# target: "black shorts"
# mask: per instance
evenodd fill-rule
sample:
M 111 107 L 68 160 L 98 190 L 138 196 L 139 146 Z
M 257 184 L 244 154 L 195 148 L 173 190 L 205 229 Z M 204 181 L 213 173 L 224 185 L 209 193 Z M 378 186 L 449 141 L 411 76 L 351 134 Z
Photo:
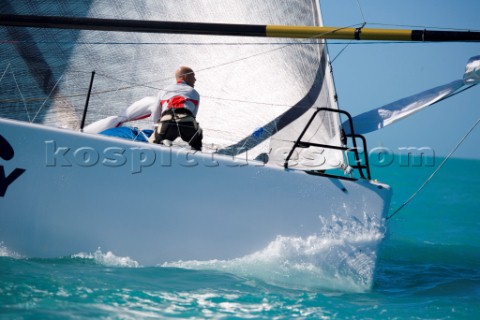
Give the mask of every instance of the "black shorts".
M 169 121 L 160 122 L 159 127 L 154 134 L 156 134 L 154 142 L 159 143 L 166 139 L 172 141 L 173 141 L 180 136 L 182 140 L 186 141 L 192 148 L 196 150 L 201 151 L 202 146 L 202 142 L 203 136 L 202 131 L 196 122 L 192 121 L 177 121 L 173 119 Z

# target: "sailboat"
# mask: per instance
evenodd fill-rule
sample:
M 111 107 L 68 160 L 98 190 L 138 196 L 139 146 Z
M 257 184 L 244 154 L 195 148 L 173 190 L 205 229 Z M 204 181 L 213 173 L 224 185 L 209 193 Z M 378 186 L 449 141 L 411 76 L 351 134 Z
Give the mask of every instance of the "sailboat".
M 0 120 L 0 133 L 2 181 L 0 192 L 0 243 L 21 256 L 49 258 L 94 251 L 99 247 L 133 259 L 146 266 L 186 261 L 223 261 L 253 257 L 273 246 L 292 246 L 288 259 L 294 259 L 307 270 L 321 265 L 335 273 L 344 267 L 366 286 L 371 286 L 378 247 L 383 237 L 392 188 L 372 178 L 368 163 L 366 140 L 355 131 L 354 118 L 346 111 L 339 109 L 325 39 L 332 37 L 381 40 L 391 38 L 391 30 L 376 31 L 363 28 L 324 28 L 318 1 L 298 1 L 293 15 L 286 1 L 212 1 L 199 3 L 159 1 L 145 3 L 137 1 L 88 1 L 83 4 L 65 6 L 59 1 L 52 0 L 48 6 L 18 3 L 3 4 L 0 33 L 12 43 L 2 53 L 15 58 L 2 60 L 1 73 L 2 101 L 10 113 Z M 172 147 L 144 142 L 145 131 L 129 127 L 129 122 L 147 115 L 155 95 L 173 81 L 173 73 L 180 64 L 193 67 L 197 76 L 197 90 L 202 94 L 198 119 L 204 130 L 204 149 L 200 152 L 194 151 L 179 140 Z M 444 37 L 465 41 L 476 41 L 479 33 L 406 31 L 396 31 L 396 40 L 430 41 Z M 134 134 L 130 140 L 100 133 L 119 124 Z M 336 239 L 335 231 L 350 229 L 348 237 L 325 249 L 325 239 Z M 470 62 L 472 79 L 477 75 L 476 60 Z M 151 128 L 151 123 L 132 122 L 136 125 Z M 403 105 L 394 109 L 403 112 L 410 107 Z M 209 8 L 205 14 L 197 15 L 205 5 Z

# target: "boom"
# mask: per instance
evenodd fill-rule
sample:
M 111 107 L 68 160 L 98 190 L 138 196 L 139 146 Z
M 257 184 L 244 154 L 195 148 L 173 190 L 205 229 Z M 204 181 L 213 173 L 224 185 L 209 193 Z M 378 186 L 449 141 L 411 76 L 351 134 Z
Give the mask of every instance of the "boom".
M 12 15 L 0 14 L 0 25 L 7 26 L 90 30 L 132 32 L 213 35 L 291 38 L 310 38 L 356 40 L 403 41 L 472 41 L 476 42 L 480 41 L 480 31 L 449 31 L 427 30 L 390 29 L 358 28 L 300 26 L 258 25 L 213 23 L 202 23 L 159 21 L 91 18 L 79 17 L 49 16 L 21 15 Z

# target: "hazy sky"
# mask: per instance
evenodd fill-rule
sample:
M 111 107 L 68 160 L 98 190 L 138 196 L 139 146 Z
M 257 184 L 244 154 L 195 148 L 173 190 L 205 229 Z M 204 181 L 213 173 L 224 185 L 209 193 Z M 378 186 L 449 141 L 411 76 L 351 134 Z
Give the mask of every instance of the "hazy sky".
M 462 78 L 468 59 L 473 56 L 480 55 L 480 43 L 370 43 L 352 42 L 336 59 L 333 64 L 333 69 L 340 107 L 348 111 L 354 116 L 365 111 L 379 107 L 404 97 Z M 424 29 L 450 28 L 480 31 L 480 0 L 322 0 L 322 12 L 325 26 L 348 26 L 367 22 L 366 27 Z M 437 156 L 446 156 L 472 126 L 480 116 L 480 85 L 465 92 L 434 105 L 379 131 L 367 134 L 370 149 L 380 146 L 389 148 L 394 152 L 399 152 L 399 148 L 405 147 L 432 148 Z M 455 153 L 454 157 L 480 159 L 480 124 Z M 346 45 L 333 40 L 329 46 L 330 56 L 333 60 Z

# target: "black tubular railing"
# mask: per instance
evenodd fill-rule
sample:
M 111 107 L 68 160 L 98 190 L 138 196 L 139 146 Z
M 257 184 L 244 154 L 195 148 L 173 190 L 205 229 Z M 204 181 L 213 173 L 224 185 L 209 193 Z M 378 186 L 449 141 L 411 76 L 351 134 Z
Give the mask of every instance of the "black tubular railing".
M 350 165 L 352 168 L 357 169 L 362 177 L 365 178 L 363 171 L 365 169 L 367 174 L 367 178 L 371 181 L 371 172 L 370 170 L 367 150 L 367 144 L 366 140 L 364 136 L 359 134 L 349 134 L 345 137 L 349 137 L 353 140 L 358 139 L 356 138 L 361 139 L 363 147 L 364 154 L 364 158 L 363 159 L 365 164 L 361 165 L 361 160 L 359 163 L 358 161 L 356 165 Z M 351 150 L 347 150 L 347 152 L 349 151 Z M 357 149 L 357 153 L 358 155 L 358 151 Z
M 362 178 L 371 180 L 371 176 L 368 159 L 366 139 L 361 135 L 354 133 L 353 122 L 351 115 L 347 111 L 329 108 L 318 108 L 311 117 L 290 151 L 285 160 L 283 168 L 288 169 L 288 163 L 296 148 L 304 148 L 312 146 L 315 147 L 319 147 L 328 149 L 341 150 L 347 153 L 349 152 L 353 152 L 356 165 L 351 165 L 350 167 L 357 170 L 359 174 Z M 343 114 L 347 117 L 351 133 L 344 136 L 351 139 L 353 147 L 343 147 L 302 141 L 303 137 L 317 115 L 320 111 Z M 357 139 L 361 139 L 363 145 L 364 155 L 364 164 L 362 165 L 357 145 Z M 316 171 L 315 174 L 330 176 L 334 175 Z M 364 170 L 366 170 L 366 176 Z

